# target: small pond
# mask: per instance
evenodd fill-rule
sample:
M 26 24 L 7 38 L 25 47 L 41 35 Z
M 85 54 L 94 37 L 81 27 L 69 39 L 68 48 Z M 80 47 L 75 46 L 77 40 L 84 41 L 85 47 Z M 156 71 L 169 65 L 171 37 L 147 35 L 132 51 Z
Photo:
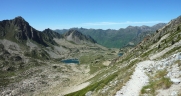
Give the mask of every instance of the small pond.
M 122 53 L 118 53 L 118 56 L 122 56 L 124 54 Z
M 78 64 L 79 64 L 79 60 L 77 59 L 67 59 L 60 61 L 67 64 L 73 64 L 71 63 Z

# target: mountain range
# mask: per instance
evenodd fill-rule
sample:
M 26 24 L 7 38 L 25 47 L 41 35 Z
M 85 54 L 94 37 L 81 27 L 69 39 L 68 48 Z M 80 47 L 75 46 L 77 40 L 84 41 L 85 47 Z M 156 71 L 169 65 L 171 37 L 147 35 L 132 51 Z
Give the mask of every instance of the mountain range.
M 164 24 L 158 24 L 152 27 L 144 26 L 129 26 L 124 29 L 115 30 L 107 29 L 109 30 L 96 29 L 74 28 L 67 30 L 60 34 L 48 28 L 42 31 L 39 31 L 32 27 L 25 19 L 20 16 L 13 19 L 0 21 L 0 96 L 77 96 L 114 96 L 112 95 L 121 96 L 130 96 L 133 94 L 136 96 L 167 96 L 165 95 L 174 96 L 181 95 L 180 89 L 181 83 L 181 16 L 178 17 L 172 20 L 164 26 Z M 109 49 L 98 44 L 99 42 L 94 38 L 99 36 L 100 40 L 108 42 L 112 41 L 113 44 L 117 44 L 119 45 L 113 45 L 123 49 L 113 48 L 109 44 Z M 62 62 L 63 61 L 75 60 L 79 62 L 79 64 Z M 122 41 L 121 45 L 118 44 Z M 121 40 L 118 43 L 117 40 Z
M 105 30 L 99 29 L 94 29 L 78 28 L 70 28 L 76 30 L 80 32 L 85 35 L 91 36 L 93 39 L 97 41 L 97 43 L 103 46 L 110 48 L 121 48 L 129 45 L 130 41 L 133 45 L 136 45 L 142 41 L 145 36 L 153 34 L 154 32 L 160 28 L 161 28 L 167 24 L 163 23 L 160 23 L 150 27 L 148 26 L 142 25 L 144 26 L 129 26 L 126 28 L 120 28 L 119 30 L 109 29 Z M 53 30 L 55 31 L 61 34 L 62 34 L 68 31 L 70 29 L 61 29 L 63 30 L 56 29 L 58 30 Z

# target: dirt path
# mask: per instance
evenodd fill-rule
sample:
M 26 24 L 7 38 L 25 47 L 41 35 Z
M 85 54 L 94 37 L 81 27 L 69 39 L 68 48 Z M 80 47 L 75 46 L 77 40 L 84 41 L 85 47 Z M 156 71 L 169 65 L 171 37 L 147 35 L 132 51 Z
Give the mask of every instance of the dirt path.
M 148 82 L 148 77 L 145 73 L 145 70 L 144 69 L 149 67 L 150 64 L 155 63 L 152 61 L 145 61 L 138 63 L 137 68 L 136 66 L 135 71 L 131 77 L 131 79 L 127 82 L 125 86 L 121 87 L 123 88 L 117 92 L 115 96 L 139 96 L 140 91 L 142 87 L 146 85 Z

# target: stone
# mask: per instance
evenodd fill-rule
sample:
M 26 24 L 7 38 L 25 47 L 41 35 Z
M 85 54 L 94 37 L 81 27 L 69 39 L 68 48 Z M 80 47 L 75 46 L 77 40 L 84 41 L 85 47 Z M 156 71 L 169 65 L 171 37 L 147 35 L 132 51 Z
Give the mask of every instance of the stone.
M 92 91 L 88 91 L 85 95 L 86 96 L 92 96 Z
M 175 84 L 179 84 L 181 81 L 181 80 L 175 78 L 171 78 L 171 81 Z
M 177 96 L 177 92 L 175 91 L 173 91 L 173 93 L 172 91 L 170 95 L 173 96 Z

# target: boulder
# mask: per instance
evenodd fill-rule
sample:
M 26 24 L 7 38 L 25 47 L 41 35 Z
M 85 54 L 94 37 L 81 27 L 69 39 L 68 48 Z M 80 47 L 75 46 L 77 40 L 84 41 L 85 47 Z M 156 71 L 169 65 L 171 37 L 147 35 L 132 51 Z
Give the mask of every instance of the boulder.
M 86 96 L 92 96 L 92 91 L 88 91 L 85 95 Z
M 173 93 L 172 91 L 170 95 L 173 96 L 177 96 L 178 95 L 176 91 L 173 91 Z
M 178 53 L 177 55 L 177 59 L 180 60 L 181 60 L 181 53 Z
M 171 77 L 171 81 L 175 84 L 179 84 L 181 81 L 180 79 L 172 78 Z

